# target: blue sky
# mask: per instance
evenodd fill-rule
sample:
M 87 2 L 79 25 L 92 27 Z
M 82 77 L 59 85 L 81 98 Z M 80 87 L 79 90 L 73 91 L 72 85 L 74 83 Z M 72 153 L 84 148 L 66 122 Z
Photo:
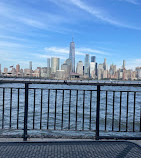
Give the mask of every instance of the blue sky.
M 76 46 L 76 63 L 80 60 L 84 61 L 85 54 L 95 55 L 98 63 L 102 63 L 106 57 L 109 65 L 113 63 L 120 67 L 121 67 L 123 59 L 125 58 L 127 67 L 133 69 L 137 66 L 141 66 L 141 22 L 140 18 L 141 12 L 141 0 L 0 0 L 0 62 L 3 68 L 12 65 L 20 64 L 22 68 L 27 68 L 29 61 L 33 61 L 33 68 L 40 66 L 46 66 L 46 58 L 56 56 L 61 58 L 61 62 L 62 64 L 69 54 L 69 44 L 73 35 Z

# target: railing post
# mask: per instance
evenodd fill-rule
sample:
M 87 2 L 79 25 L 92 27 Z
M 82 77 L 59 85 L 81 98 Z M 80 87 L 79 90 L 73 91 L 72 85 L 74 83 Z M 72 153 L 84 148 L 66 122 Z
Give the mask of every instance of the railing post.
M 96 140 L 99 140 L 99 130 L 100 116 L 100 85 L 97 85 L 97 101 L 96 114 Z
M 24 114 L 24 131 L 23 140 L 26 141 L 27 141 L 27 126 L 28 112 L 28 85 L 30 84 L 26 83 L 25 84 L 25 101 Z

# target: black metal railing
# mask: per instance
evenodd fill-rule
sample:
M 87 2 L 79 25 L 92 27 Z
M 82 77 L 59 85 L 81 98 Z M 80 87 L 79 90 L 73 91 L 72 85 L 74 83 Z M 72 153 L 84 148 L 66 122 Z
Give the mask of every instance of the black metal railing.
M 26 85 L 17 89 L 16 85 L 18 83 L 13 81 L 10 83 L 16 83 L 15 85 L 10 86 L 8 82 L 2 81 L 0 89 L 0 137 L 11 137 L 11 130 L 23 131 L 22 139 L 27 140 L 29 136 L 29 131 L 76 131 L 83 131 L 92 132 L 95 139 L 109 138 L 126 139 L 141 139 L 141 90 L 140 92 L 141 84 L 125 84 L 121 83 L 115 84 L 111 83 L 87 83 L 83 82 L 83 88 L 80 83 L 74 82 L 68 83 L 67 81 L 59 83 L 57 82 L 54 84 L 50 82 L 49 83 L 53 84 L 53 87 L 48 87 L 48 82 L 36 82 L 36 86 L 27 80 L 24 84 L 22 81 L 21 85 Z M 55 88 L 57 85 L 68 86 L 63 88 L 61 87 Z M 12 136 L 20 137 L 18 134 L 12 133 Z M 10 134 L 5 134 L 6 129 L 10 131 Z M 131 88 L 129 91 L 129 86 L 133 87 L 133 91 Z M 104 86 L 112 86 L 111 90 L 110 88 Z M 40 87 L 41 83 L 45 86 Z M 115 90 L 117 86 L 119 89 Z M 108 135 L 104 135 L 105 132 Z M 116 134 L 120 132 L 120 135 Z

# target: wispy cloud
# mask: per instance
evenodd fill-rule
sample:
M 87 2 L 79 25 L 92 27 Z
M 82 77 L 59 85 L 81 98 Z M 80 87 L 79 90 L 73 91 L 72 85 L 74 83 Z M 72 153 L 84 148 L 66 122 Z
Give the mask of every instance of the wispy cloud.
M 110 55 L 110 53 L 103 51 L 89 48 L 85 48 L 83 47 L 81 48 L 76 48 L 76 50 L 75 54 L 77 55 L 81 55 L 85 56 L 87 54 L 85 53 L 91 54 L 95 54 L 106 55 Z M 55 47 L 45 47 L 44 49 L 47 53 L 58 54 L 59 54 L 60 57 L 60 54 L 66 54 L 64 55 L 69 54 L 69 48 L 65 48 Z
M 135 5 L 139 5 L 140 4 L 138 0 L 118 0 L 120 1 L 124 1 Z
M 105 13 L 104 10 L 101 10 L 96 7 L 92 6 L 89 6 L 89 5 L 85 3 L 80 0 L 69 0 L 69 2 L 70 2 L 74 5 L 85 11 L 94 16 L 98 19 L 102 21 L 110 24 L 113 25 L 121 27 L 129 28 L 132 29 L 141 30 L 141 28 L 139 27 L 132 26 L 127 24 L 125 24 L 119 21 L 114 19 Z

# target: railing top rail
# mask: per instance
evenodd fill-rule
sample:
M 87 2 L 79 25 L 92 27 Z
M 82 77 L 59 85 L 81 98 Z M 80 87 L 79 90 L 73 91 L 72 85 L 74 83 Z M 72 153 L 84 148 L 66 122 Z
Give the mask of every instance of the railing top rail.
M 40 79 L 35 79 L 19 78 L 0 78 L 0 83 L 20 83 L 37 84 L 60 84 L 65 85 L 63 84 L 68 85 L 85 85 L 98 86 L 96 85 L 105 86 L 128 86 L 141 87 L 141 81 L 116 81 L 100 80 L 101 81 L 95 80 L 56 80 Z

